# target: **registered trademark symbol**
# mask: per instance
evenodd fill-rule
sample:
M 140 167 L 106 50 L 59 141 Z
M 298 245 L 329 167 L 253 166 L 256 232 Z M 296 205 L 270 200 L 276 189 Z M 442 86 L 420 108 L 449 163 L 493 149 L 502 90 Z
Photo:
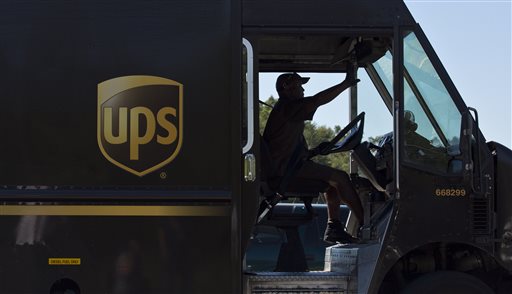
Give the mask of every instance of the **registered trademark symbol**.
M 161 180 L 162 179 L 166 179 L 167 177 L 167 173 L 165 172 L 161 172 L 160 175 Z

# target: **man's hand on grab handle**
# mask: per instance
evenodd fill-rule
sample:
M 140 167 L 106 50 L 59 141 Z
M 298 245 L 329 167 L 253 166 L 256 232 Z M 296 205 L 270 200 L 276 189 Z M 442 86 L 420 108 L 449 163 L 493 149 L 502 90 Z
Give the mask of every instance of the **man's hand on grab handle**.
M 357 83 L 361 81 L 358 79 L 356 79 L 357 63 L 347 62 L 346 70 L 346 74 L 345 81 L 349 86 L 353 86 L 357 84 Z

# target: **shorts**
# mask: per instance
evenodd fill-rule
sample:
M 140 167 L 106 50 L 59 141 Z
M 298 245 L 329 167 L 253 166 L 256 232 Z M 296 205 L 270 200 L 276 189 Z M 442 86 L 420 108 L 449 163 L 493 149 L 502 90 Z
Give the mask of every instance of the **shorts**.
M 347 181 L 347 183 L 339 183 L 343 185 L 350 184 L 349 176 L 343 171 L 308 160 L 306 160 L 297 172 L 290 182 L 287 190 L 292 191 L 310 191 L 325 192 L 329 187 L 331 182 L 335 181 L 336 178 L 340 179 L 340 174 L 344 175 Z M 335 177 L 335 174 L 338 174 L 338 177 Z

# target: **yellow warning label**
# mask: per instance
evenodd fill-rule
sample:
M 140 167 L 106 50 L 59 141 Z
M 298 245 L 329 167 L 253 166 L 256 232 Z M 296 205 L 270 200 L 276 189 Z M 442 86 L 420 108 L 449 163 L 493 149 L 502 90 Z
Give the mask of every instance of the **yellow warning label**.
M 81 259 L 79 258 L 49 258 L 48 260 L 48 264 L 51 265 L 80 265 L 81 263 Z

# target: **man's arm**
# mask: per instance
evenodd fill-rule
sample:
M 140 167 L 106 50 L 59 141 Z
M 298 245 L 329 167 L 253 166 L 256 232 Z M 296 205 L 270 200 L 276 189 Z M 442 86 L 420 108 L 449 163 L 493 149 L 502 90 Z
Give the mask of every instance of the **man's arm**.
M 327 103 L 331 102 L 333 100 L 346 89 L 356 84 L 359 80 L 355 78 L 355 72 L 351 64 L 347 66 L 347 73 L 344 81 L 327 89 L 320 92 L 313 96 L 302 99 L 295 100 L 291 102 L 286 111 L 289 115 L 289 119 L 294 120 L 311 120 L 318 107 Z
M 355 78 L 355 71 L 351 63 L 347 67 L 347 72 L 346 77 L 344 81 L 327 89 L 322 91 L 311 97 L 314 102 L 312 103 L 317 107 L 328 103 L 335 99 L 335 98 L 348 88 L 356 84 L 359 80 Z

